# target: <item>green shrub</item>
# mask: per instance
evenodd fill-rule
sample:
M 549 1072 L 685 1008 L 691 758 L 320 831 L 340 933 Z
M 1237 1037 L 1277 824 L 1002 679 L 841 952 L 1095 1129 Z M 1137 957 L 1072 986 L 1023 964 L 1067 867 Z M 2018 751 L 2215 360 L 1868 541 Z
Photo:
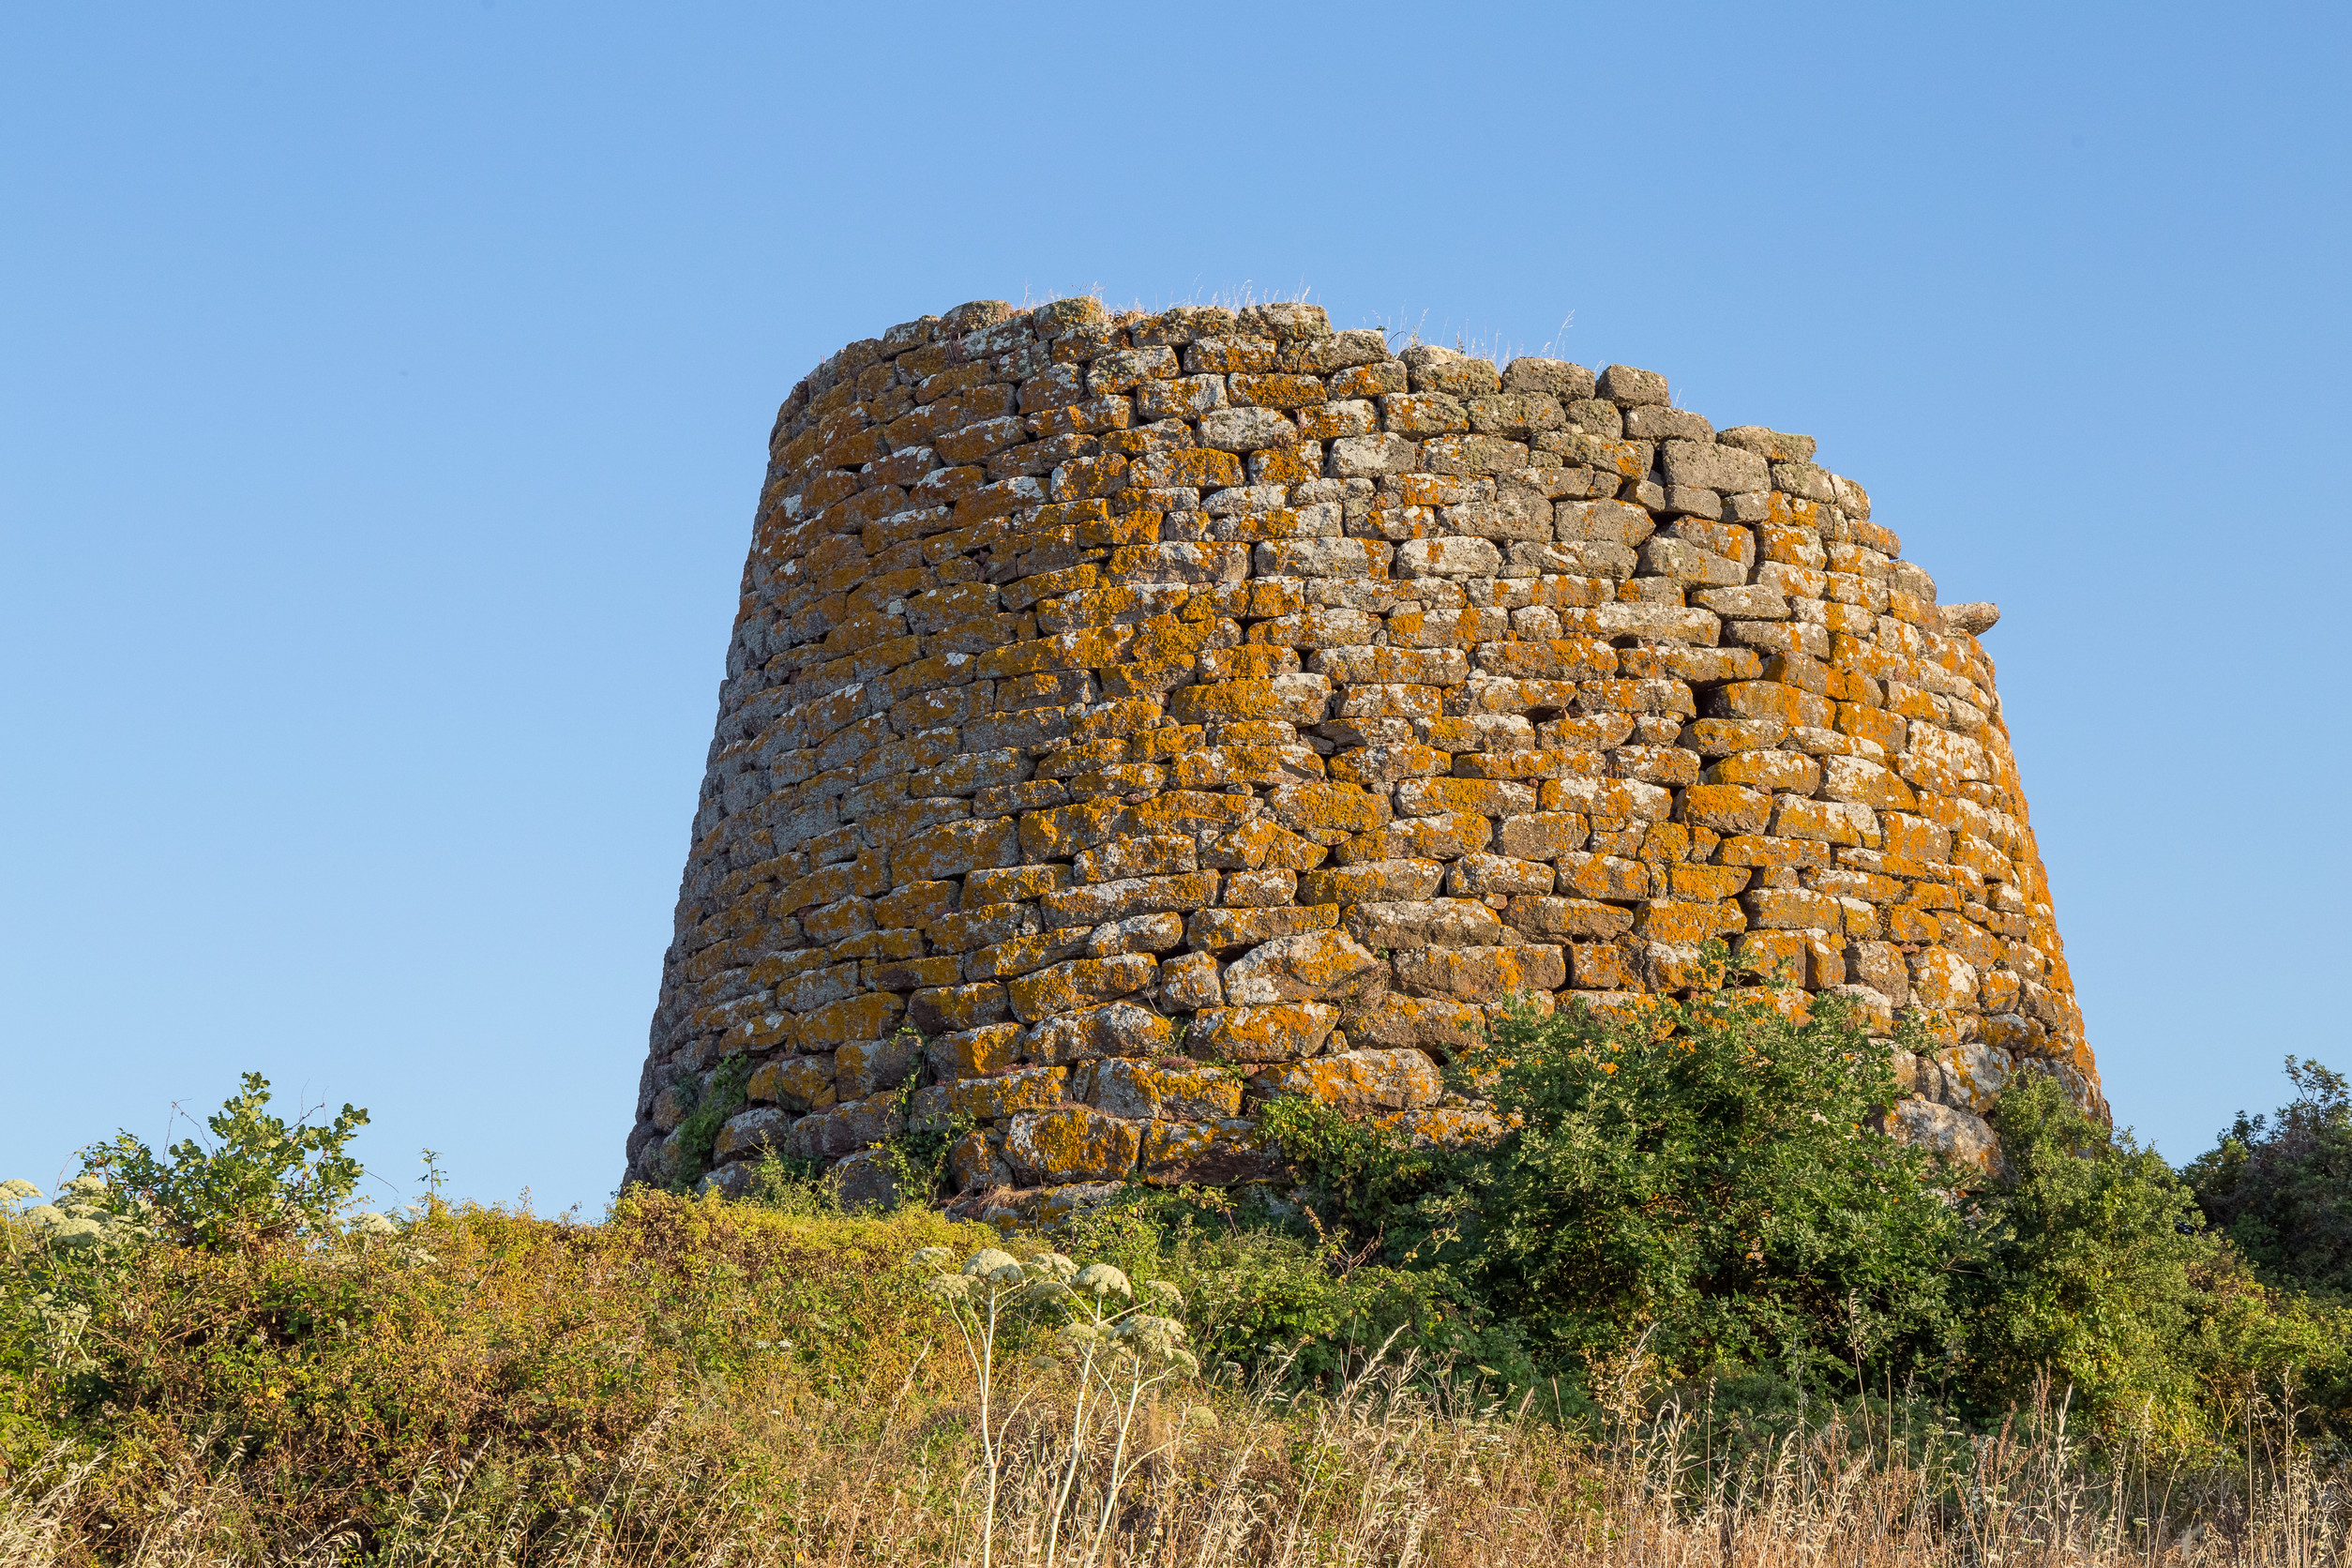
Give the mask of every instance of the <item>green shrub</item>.
M 1182 1191 L 1138 1195 L 1084 1216 L 1072 1228 L 1071 1249 L 1114 1261 L 1138 1281 L 1164 1281 L 1183 1292 L 1187 1325 L 1205 1364 L 1238 1364 L 1249 1376 L 1276 1375 L 1289 1385 L 1330 1385 L 1384 1349 L 1393 1358 L 1410 1358 L 1428 1375 L 1485 1378 L 1508 1386 L 1531 1386 L 1537 1374 L 1514 1327 L 1488 1321 L 1446 1274 L 1364 1262 L 1349 1255 L 1334 1237 L 1296 1234 L 1260 1199 Z
M 1875 1129 L 1877 1112 L 1898 1094 L 1888 1055 L 1834 999 L 1817 999 L 1803 1022 L 1786 1018 L 1769 994 L 1725 991 L 1689 1003 L 1657 998 L 1630 1018 L 1573 1007 L 1546 1018 L 1515 1010 L 1466 1064 L 1511 1123 L 1497 1145 L 1455 1156 L 1451 1190 L 1424 1202 L 1432 1229 L 1450 1220 L 1460 1234 L 1443 1252 L 1491 1311 L 1518 1324 L 1542 1357 L 1566 1370 L 1641 1346 L 1665 1373 L 1682 1376 L 1757 1365 L 1870 1380 L 1913 1367 L 1948 1334 L 1946 1268 L 1958 1241 L 1958 1223 L 1928 1158 Z
M 692 1099 L 678 1127 L 671 1158 L 671 1191 L 678 1195 L 691 1194 L 709 1169 L 717 1139 L 725 1123 L 747 1104 L 746 1087 L 754 1067 L 748 1055 L 739 1053 L 724 1058 L 706 1087 L 690 1078 L 679 1090 Z
M 217 1142 L 209 1149 L 193 1137 L 167 1149 L 161 1160 L 128 1131 L 83 1153 L 83 1173 L 108 1182 L 120 1214 L 148 1208 L 166 1238 L 211 1250 L 332 1232 L 336 1218 L 349 1204 L 364 1171 L 344 1150 L 369 1117 L 348 1103 L 328 1125 L 291 1124 L 269 1112 L 269 1081 L 252 1073 L 243 1075 L 241 1090 L 206 1122 Z
M 1301 1221 L 1324 1233 L 1383 1244 L 1392 1235 L 1420 1237 L 1430 1194 L 1441 1184 L 1441 1163 L 1431 1151 L 1418 1150 L 1377 1122 L 1352 1119 L 1329 1104 L 1303 1096 L 1286 1096 L 1267 1102 L 1259 1111 L 1259 1134 L 1282 1153 L 1303 1184 L 1299 1193 L 1306 1207 Z M 1399 1261 L 1418 1261 L 1410 1245 L 1389 1251 Z
M 2352 1295 L 2352 1100 L 2344 1075 L 2289 1055 L 2284 1067 L 2298 1096 L 2272 1118 L 2239 1112 L 2231 1128 L 2182 1172 L 2207 1219 L 2225 1233 L 2267 1284 L 2290 1289 Z
M 2297 1378 L 2332 1402 L 2342 1382 L 2346 1321 L 2342 1315 L 2267 1290 L 2220 1234 L 2206 1229 L 2188 1184 L 2127 1132 L 2115 1136 L 2078 1108 L 2053 1077 L 2029 1071 L 2011 1078 L 1991 1112 L 2007 1167 L 2000 1180 L 1979 1197 L 1974 1235 L 1957 1277 L 1968 1337 L 1963 1383 L 1981 1414 L 1991 1416 L 2023 1397 L 2044 1376 L 2102 1426 L 2136 1425 L 2168 1444 L 2227 1440 L 2230 1412 L 2253 1391 Z

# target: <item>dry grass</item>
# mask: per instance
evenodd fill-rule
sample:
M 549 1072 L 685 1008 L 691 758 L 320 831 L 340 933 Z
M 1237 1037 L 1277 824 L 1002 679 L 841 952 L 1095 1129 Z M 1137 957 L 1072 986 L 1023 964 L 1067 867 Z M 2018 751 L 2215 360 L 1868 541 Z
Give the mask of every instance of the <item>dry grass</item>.
M 1108 1531 L 1066 1530 L 1060 1562 L 1133 1565 L 1646 1565 L 2331 1564 L 2348 1561 L 2346 1485 L 2298 1455 L 2261 1469 L 2251 1510 L 2225 1476 L 2171 1480 L 2173 1517 L 2143 1529 L 2139 1485 L 2093 1476 L 2056 1436 L 1964 1442 L 1954 1463 L 1910 1463 L 1835 1425 L 1778 1442 L 1740 1466 L 1708 1466 L 1692 1419 L 1673 1419 L 1597 1453 L 1507 1412 L 1451 1411 L 1390 1370 L 1327 1400 L 1211 1399 L 1213 1427 L 1168 1401 L 1153 1422 L 1162 1453 L 1123 1500 Z M 496 1449 L 451 1456 L 424 1471 L 378 1528 L 282 1538 L 225 1454 L 162 1486 L 120 1543 L 94 1535 L 77 1504 L 93 1467 L 58 1463 L 18 1479 L 0 1524 L 0 1561 L 37 1566 L 117 1560 L 158 1568 L 257 1562 L 662 1564 L 976 1563 L 979 1469 L 968 1389 L 928 1364 L 877 1402 L 837 1400 L 780 1383 L 662 1412 L 623 1451 L 580 1504 L 556 1512 L 499 1484 Z M 1065 1451 L 1048 1403 L 1008 1454 L 994 1561 L 1038 1565 Z M 1107 1455 L 1093 1452 L 1070 1516 L 1091 1525 Z
M 138 1279 L 89 1331 L 103 1361 L 147 1338 L 137 1408 L 85 1423 L 49 1449 L 19 1449 L 0 1492 L 0 1563 L 188 1565 L 275 1562 L 638 1564 L 980 1563 L 981 1469 L 976 1382 L 947 1325 L 896 1260 L 926 1243 L 970 1240 L 927 1215 L 892 1221 L 790 1220 L 731 1206 L 656 1199 L 605 1227 L 563 1227 L 505 1215 L 453 1216 L 433 1240 L 435 1266 L 371 1274 L 306 1260 Z M 1597 1445 L 1562 1433 L 1530 1408 L 1485 1408 L 1378 1360 L 1337 1392 L 1289 1398 L 1229 1379 L 1169 1387 L 1142 1413 L 1133 1447 L 1151 1455 L 1105 1511 L 1113 1420 L 1098 1412 L 1078 1436 L 1078 1481 L 1060 1531 L 1059 1564 L 2057 1564 L 2352 1563 L 2352 1485 L 2290 1441 L 2279 1418 L 2254 1424 L 2240 1463 L 2173 1472 L 2129 1454 L 2097 1464 L 2068 1438 L 2061 1406 L 2030 1412 L 1999 1437 L 1814 1423 L 1794 1436 L 1727 1443 L 1726 1424 L 1704 1408 L 1635 1418 L 1635 1390 L 1619 1390 L 1623 1436 Z M 1039 1565 L 1072 1446 L 1068 1374 L 1013 1356 L 997 1408 L 1017 1410 L 1003 1452 L 992 1562 Z M 272 1361 L 205 1359 L 240 1325 L 279 1321 L 304 1285 L 371 1304 L 365 1331 L 278 1345 Z M 442 1409 L 370 1428 L 368 1414 L 416 1398 Z M 309 1404 L 269 1420 L 306 1369 Z

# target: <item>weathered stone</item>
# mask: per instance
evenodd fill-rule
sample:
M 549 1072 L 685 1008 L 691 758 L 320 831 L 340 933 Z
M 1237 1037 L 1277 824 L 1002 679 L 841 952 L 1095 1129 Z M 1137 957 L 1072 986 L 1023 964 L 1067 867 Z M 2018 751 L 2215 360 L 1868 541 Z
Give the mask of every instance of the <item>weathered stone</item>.
M 1169 912 L 1130 916 L 1097 927 L 1088 940 L 1087 952 L 1091 957 L 1104 957 L 1135 953 L 1161 954 L 1178 946 L 1184 942 L 1185 924 L 1182 916 Z
M 1163 960 L 1160 972 L 1161 999 L 1164 1006 L 1189 1011 L 1219 1006 L 1224 999 L 1219 967 L 1213 954 L 1202 952 L 1181 955 Z
M 1243 1087 L 1237 1076 L 1218 1067 L 1189 1063 L 1168 1065 L 1119 1060 L 1105 1062 L 1088 1072 L 1083 1094 L 1086 1102 L 1108 1114 L 1124 1118 L 1209 1121 L 1227 1119 L 1239 1114 Z
M 915 1131 L 943 1131 L 958 1117 L 979 1122 L 996 1122 L 1021 1110 L 1046 1108 L 1063 1102 L 1067 1068 L 1056 1064 L 1015 1070 L 917 1090 L 907 1107 L 908 1124 Z
M 1337 925 L 1339 911 L 1334 906 L 1285 906 L 1203 910 L 1193 915 L 1184 929 L 1188 944 L 1205 954 L 1232 954 L 1275 939 L 1332 928 Z
M 929 1041 L 926 1048 L 926 1061 L 941 1082 L 998 1072 L 1017 1062 L 1020 1027 L 1008 1022 L 944 1034 Z
M 1751 452 L 1710 442 L 1666 440 L 1659 447 L 1660 464 L 1667 484 L 1701 488 L 1726 493 L 1771 489 L 1772 476 L 1766 460 Z
M 1475 853 L 1464 855 L 1449 867 L 1446 891 L 1455 898 L 1485 898 L 1521 895 L 1547 895 L 1554 889 L 1555 869 L 1540 859 L 1519 859 L 1509 856 Z
M 836 1053 L 836 1089 L 840 1100 L 862 1100 L 888 1089 L 895 1089 L 911 1076 L 918 1063 L 919 1039 L 903 1032 L 883 1040 L 845 1042 Z
M 927 1034 L 961 1031 L 1004 1021 L 1010 1014 L 1005 988 L 992 980 L 971 984 L 918 990 L 910 998 L 910 1017 L 915 1027 Z
M 790 1130 L 798 1119 L 790 1111 L 775 1106 L 755 1107 L 731 1117 L 721 1127 L 713 1147 L 713 1157 L 721 1161 L 752 1157 L 770 1151 L 781 1153 L 789 1146 Z
M 1501 569 L 1502 554 L 1496 545 L 1485 539 L 1455 536 L 1410 540 L 1398 549 L 1395 564 L 1400 578 L 1446 578 L 1455 579 L 1496 576 Z
M 884 1151 L 869 1150 L 849 1155 L 835 1165 L 831 1172 L 837 1202 L 848 1213 L 884 1212 L 897 1208 L 903 1199 L 895 1165 Z
M 1498 916 L 1483 901 L 1451 898 L 1391 902 L 1361 903 L 1348 907 L 1344 923 L 1349 936 L 1374 952 L 1438 947 L 1482 947 L 1501 943 L 1505 934 Z
M 1393 992 L 1387 994 L 1349 1025 L 1348 1035 L 1351 1044 L 1371 1048 L 1418 1048 L 1443 1061 L 1480 1043 L 1489 1023 L 1486 1015 L 1477 1004 L 1439 998 L 1417 997 Z
M 1253 1082 L 1259 1093 L 1270 1095 L 1304 1095 L 1358 1114 L 1379 1110 L 1409 1110 L 1434 1104 L 1443 1093 L 1443 1080 L 1435 1063 L 1423 1052 L 1410 1047 L 1389 1049 L 1361 1049 L 1285 1064 L 1259 1074 Z
M 1184 1043 L 1194 1056 L 1212 1061 L 1276 1062 L 1318 1053 L 1339 1020 L 1340 1009 L 1323 1003 L 1307 1002 L 1275 1005 L 1232 1006 L 1204 1010 L 1195 1015 L 1194 1025 Z
M 1270 447 L 1292 445 L 1302 437 L 1296 420 L 1277 409 L 1255 407 L 1229 407 L 1207 410 L 1199 417 L 1199 439 L 1202 445 L 1228 452 L 1252 452 Z
M 1979 636 L 1990 629 L 1998 622 L 2000 612 L 1997 605 L 1983 600 L 1940 607 L 1943 625 L 1952 631 L 1963 635 Z
M 1259 1139 L 1256 1124 L 1248 1120 L 1231 1119 L 1212 1123 L 1184 1123 L 1157 1121 L 1148 1123 L 1142 1139 L 1141 1167 L 1146 1180 L 1158 1184 L 1223 1184 L 1269 1179 L 1281 1168 L 1280 1155 Z
M 1226 966 L 1222 981 L 1229 1003 L 1247 1006 L 1296 1001 L 1339 998 L 1353 995 L 1374 975 L 1384 972 L 1384 965 L 1349 938 L 1334 930 L 1274 939 L 1250 950 Z
M 1006 1131 L 1005 1156 L 1018 1181 L 1025 1184 L 1119 1180 L 1133 1170 L 1140 1149 L 1141 1129 L 1136 1122 L 1112 1116 L 1083 1105 L 1063 1105 L 1048 1110 L 1015 1115 Z
M 1036 1063 L 1074 1063 L 1103 1057 L 1148 1056 L 1162 1053 L 1173 1048 L 1176 1028 L 1167 1018 L 1130 1001 L 1114 1003 L 1044 1018 L 1021 1033 L 1018 1048 L 1020 1056 Z
M 860 1101 L 839 1104 L 793 1122 L 789 1135 L 790 1153 L 803 1159 L 830 1159 L 882 1143 L 898 1133 L 906 1123 L 895 1093 L 882 1093 Z
M 1888 1131 L 1895 1136 L 1943 1158 L 1968 1180 L 1996 1175 L 2003 1166 L 1998 1137 L 1983 1118 L 1969 1111 L 1918 1098 L 1906 1098 L 1887 1112 Z
M 746 1094 L 751 1100 L 774 1103 L 793 1113 L 804 1113 L 832 1105 L 837 1097 L 835 1083 L 836 1058 L 830 1053 L 774 1060 L 756 1070 L 746 1083 Z
M 1417 994 L 1471 1000 L 1498 999 L 1515 994 L 1556 991 L 1567 982 L 1567 972 L 1560 947 L 1530 944 L 1433 948 L 1398 954 L 1393 962 L 1398 986 Z
M 1437 892 L 1445 875 L 1444 866 L 1434 860 L 1398 858 L 1360 862 L 1327 870 L 1308 872 L 1301 877 L 1299 897 L 1303 903 L 1312 905 L 1410 900 L 1429 897 Z
M 1578 937 L 1608 938 L 1622 934 L 1632 927 L 1632 911 L 1591 898 L 1561 897 L 1513 897 L 1504 922 L 1528 938 L 1540 942 L 1557 942 Z
M 1624 406 L 1662 405 L 1668 401 L 1668 385 L 1666 378 L 1656 372 L 1621 365 L 1611 365 L 1602 369 L 1597 382 L 1598 396 Z
M 1026 1023 L 1132 993 L 1150 984 L 1156 972 L 1156 960 L 1147 954 L 1129 954 L 1108 958 L 1069 960 L 1011 982 L 1008 988 L 1012 1012 Z
M 1936 1051 L 1933 1058 L 1940 1071 L 1940 1085 L 1945 1103 L 1981 1116 L 1986 1113 L 2015 1069 L 2010 1052 L 1984 1042 L 1967 1042 Z

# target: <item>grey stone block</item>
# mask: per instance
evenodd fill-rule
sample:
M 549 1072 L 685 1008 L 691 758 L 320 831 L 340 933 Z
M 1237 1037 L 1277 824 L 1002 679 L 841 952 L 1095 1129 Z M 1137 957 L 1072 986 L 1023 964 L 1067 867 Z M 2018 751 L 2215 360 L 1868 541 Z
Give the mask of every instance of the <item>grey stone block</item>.
M 1747 451 L 1712 443 L 1666 441 L 1659 448 L 1660 464 L 1666 484 L 1673 486 L 1696 486 L 1726 493 L 1772 489 L 1773 475 L 1765 460 Z
M 1505 392 L 1545 393 L 1565 401 L 1591 399 L 1595 392 L 1595 374 L 1583 366 L 1558 359 L 1522 356 L 1510 362 L 1502 371 L 1501 382 Z
M 1660 373 L 1627 366 L 1613 364 L 1604 369 L 1598 379 L 1597 389 L 1600 396 L 1626 407 L 1666 404 L 1670 400 L 1667 379 Z

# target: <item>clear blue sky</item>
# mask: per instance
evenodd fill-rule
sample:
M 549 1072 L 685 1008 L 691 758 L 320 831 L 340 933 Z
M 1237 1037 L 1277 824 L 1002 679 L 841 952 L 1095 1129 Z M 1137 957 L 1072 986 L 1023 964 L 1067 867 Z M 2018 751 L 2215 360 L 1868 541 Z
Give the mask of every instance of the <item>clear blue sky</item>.
M 250 1067 L 292 1096 L 371 1107 L 369 1163 L 405 1184 L 430 1144 L 468 1196 L 598 1207 L 617 1177 L 771 419 L 794 380 L 841 342 L 966 299 L 1102 291 L 1113 304 L 1309 289 L 1338 323 L 1660 369 L 1698 413 L 1814 433 L 1953 599 L 1998 600 L 1992 649 L 2091 1035 L 2117 1113 L 2184 1159 L 2239 1108 L 2277 1104 L 2287 1051 L 2352 1068 L 2344 996 L 2347 701 L 2337 551 L 2345 536 L 2348 9 L 2336 6 L 645 7 L 484 3 L 391 6 L 9 6 L 0 17 L 0 1173 L 49 1183 L 81 1142 L 218 1103 Z

